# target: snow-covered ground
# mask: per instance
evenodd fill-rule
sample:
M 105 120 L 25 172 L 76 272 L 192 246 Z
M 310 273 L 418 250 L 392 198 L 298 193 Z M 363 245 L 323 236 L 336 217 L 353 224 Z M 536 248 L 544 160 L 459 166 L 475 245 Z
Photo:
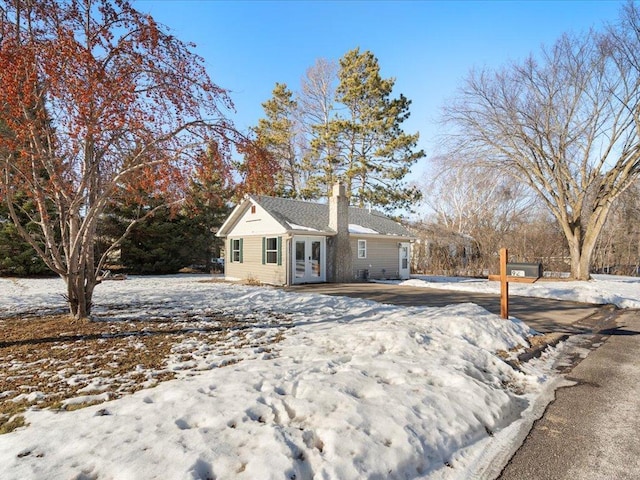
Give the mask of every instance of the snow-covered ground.
M 546 279 L 531 284 L 510 282 L 509 287 L 509 295 L 548 298 L 598 304 L 614 304 L 621 308 L 640 308 L 640 278 L 608 275 L 592 275 L 593 279 L 587 282 L 569 281 L 561 280 L 555 281 Z M 416 287 L 423 287 L 483 293 L 500 294 L 500 282 L 482 279 L 436 276 L 423 276 L 415 275 L 409 280 L 383 282 Z
M 113 401 L 73 411 L 29 410 L 25 415 L 28 425 L 0 437 L 0 478 L 5 479 L 322 479 L 445 479 L 490 478 L 507 458 L 563 381 L 553 370 L 572 342 L 549 350 L 541 358 L 516 369 L 504 360 L 505 352 L 526 346 L 531 330 L 519 320 L 505 321 L 472 303 L 439 308 L 406 308 L 341 297 L 291 293 L 277 289 L 204 282 L 207 277 L 179 276 L 171 277 L 134 277 L 122 282 L 105 282 L 95 290 L 95 314 L 100 318 L 127 319 L 145 317 L 177 318 L 219 312 L 238 318 L 251 318 L 246 334 L 258 336 L 274 327 L 273 318 L 287 319 L 285 338 L 271 348 L 254 347 L 235 348 L 232 359 L 206 344 L 188 346 L 197 353 L 197 365 L 182 365 L 179 344 L 167 365 L 178 373 L 179 378 Z M 63 284 L 59 280 L 0 279 L 0 317 L 52 313 L 64 311 Z M 623 306 L 640 306 L 639 279 L 605 279 L 592 282 L 519 285 L 555 297 L 565 295 L 573 300 L 615 302 Z M 495 284 L 449 280 L 438 285 L 495 290 Z M 425 278 L 408 281 L 425 284 Z M 255 320 L 264 314 L 264 324 Z

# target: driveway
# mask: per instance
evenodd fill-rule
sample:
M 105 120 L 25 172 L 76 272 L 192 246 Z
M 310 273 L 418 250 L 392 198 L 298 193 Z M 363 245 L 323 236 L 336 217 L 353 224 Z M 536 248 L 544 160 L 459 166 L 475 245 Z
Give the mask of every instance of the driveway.
M 499 295 L 455 291 L 374 283 L 346 283 L 342 284 L 310 284 L 288 287 L 287 290 L 299 292 L 344 296 L 367 299 L 382 303 L 404 306 L 425 306 L 440 307 L 452 304 L 467 303 L 475 303 L 496 314 L 500 314 L 500 299 Z M 607 317 L 600 306 L 589 304 L 530 297 L 510 296 L 509 309 L 510 316 L 515 317 L 525 322 L 540 333 L 555 333 L 566 334 L 589 333 Z

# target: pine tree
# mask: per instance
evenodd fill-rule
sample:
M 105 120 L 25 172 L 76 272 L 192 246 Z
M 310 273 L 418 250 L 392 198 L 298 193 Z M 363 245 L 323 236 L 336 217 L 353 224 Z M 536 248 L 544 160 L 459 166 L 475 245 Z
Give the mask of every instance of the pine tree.
M 53 273 L 39 256 L 33 246 L 25 240 L 12 220 L 8 205 L 5 201 L 5 196 L 0 184 L 0 276 L 27 276 L 49 274 Z M 14 201 L 14 213 L 20 220 L 26 231 L 33 235 L 33 240 L 40 249 L 45 250 L 44 242 L 38 236 L 37 222 L 38 214 L 35 203 L 22 190 L 13 193 Z M 8 136 L 13 135 L 2 116 L 6 114 L 3 109 L 3 113 L 0 117 L 0 136 Z M 10 162 L 9 150 L 0 146 L 0 162 Z M 47 212 L 53 217 L 51 203 L 47 201 Z M 47 172 L 41 172 L 44 177 Z M 17 152 L 11 152 L 14 156 Z
M 293 99 L 293 94 L 284 83 L 276 83 L 272 93 L 273 97 L 262 104 L 266 118 L 261 118 L 254 130 L 257 144 L 267 152 L 278 163 L 280 167 L 276 177 L 276 193 L 281 196 L 295 197 L 301 186 L 301 172 L 300 161 L 296 146 L 296 122 L 295 117 L 298 103 Z
M 177 273 L 180 269 L 193 265 L 200 265 L 203 269 L 211 265 L 210 245 L 213 235 L 209 226 L 201 217 L 184 207 L 174 211 L 163 206 L 167 199 L 158 196 L 148 198 L 143 208 L 134 202 L 113 206 L 101 219 L 98 234 L 100 240 L 97 245 L 99 255 L 116 239 L 121 238 L 128 226 L 137 219 L 145 218 L 133 226 L 119 244 L 119 255 L 115 255 L 107 265 L 109 269 L 117 268 L 132 274 L 164 274 Z M 154 213 L 144 218 L 152 209 L 156 209 Z
M 206 152 L 201 153 L 206 158 L 200 162 L 200 167 L 193 178 L 188 201 L 185 206 L 185 210 L 197 224 L 197 230 L 198 244 L 202 246 L 197 250 L 199 258 L 194 259 L 193 263 L 204 266 L 207 272 L 219 267 L 217 263 L 213 263 L 213 259 L 219 258 L 224 243 L 222 239 L 217 238 L 214 234 L 226 219 L 231 210 L 229 199 L 233 198 L 237 188 L 231 174 L 231 168 L 226 163 L 226 157 L 220 153 L 218 145 L 210 144 Z
M 174 273 L 185 267 L 194 266 L 205 271 L 213 270 L 213 259 L 219 257 L 222 243 L 214 234 L 224 221 L 231 210 L 227 200 L 233 196 L 235 186 L 227 159 L 216 143 L 210 143 L 207 148 L 198 154 L 198 166 L 195 170 L 187 196 L 187 200 L 170 208 L 165 207 L 167 199 L 158 194 L 150 195 L 122 188 L 112 200 L 111 206 L 101 218 L 99 228 L 97 257 L 102 256 L 107 248 L 119 239 L 119 256 L 115 255 L 109 268 L 118 267 L 130 273 L 145 274 L 157 274 Z M 135 224 L 122 239 L 125 232 L 131 223 Z
M 198 254 L 207 248 L 203 236 L 207 233 L 196 220 L 190 218 L 183 212 L 174 215 L 167 209 L 160 209 L 152 216 L 134 227 L 122 243 L 121 261 L 126 270 L 132 273 L 145 274 L 163 274 L 176 273 L 183 268 L 202 261 L 202 256 Z
M 39 257 L 34 249 L 19 233 L 15 225 L 9 217 L 8 209 L 4 203 L 0 202 L 0 276 L 28 276 L 48 274 L 54 273 L 46 266 L 43 260 Z M 25 219 L 23 221 L 26 228 L 30 231 L 36 231 L 35 226 L 28 220 L 27 215 L 34 215 L 35 206 L 23 195 L 16 195 L 16 204 L 20 206 L 19 215 Z
M 369 204 L 389 210 L 400 207 L 408 207 L 420 198 L 418 189 L 406 186 L 404 179 L 414 164 L 426 154 L 421 150 L 416 150 L 419 134 L 405 134 L 400 125 L 409 117 L 410 101 L 401 94 L 397 99 L 391 97 L 395 79 L 382 79 L 378 60 L 370 51 L 362 52 L 357 48 L 347 53 L 340 61 L 339 82 L 336 92 L 336 101 L 346 107 L 345 114 L 331 122 L 331 132 L 333 143 L 339 145 L 340 150 L 337 162 L 342 179 L 356 204 L 361 206 Z
M 272 191 L 277 195 L 307 198 L 319 198 L 327 195 L 336 181 L 345 183 L 354 204 L 376 206 L 390 211 L 398 208 L 409 207 L 421 197 L 418 188 L 407 186 L 405 179 L 414 164 L 426 154 L 421 150 L 417 150 L 418 134 L 405 134 L 401 125 L 409 116 L 410 101 L 402 95 L 396 98 L 391 97 L 395 80 L 381 78 L 378 61 L 371 52 L 361 52 L 356 49 L 347 53 L 339 62 L 339 70 L 334 63 L 321 59 L 309 70 L 302 82 L 302 91 L 296 98 L 285 84 L 276 83 L 272 98 L 263 104 L 266 115 L 253 130 L 256 140 L 243 150 L 245 161 L 241 171 L 246 172 L 248 191 Z M 255 182 L 252 175 L 265 181 Z M 267 180 L 270 176 L 274 177 L 273 184 Z

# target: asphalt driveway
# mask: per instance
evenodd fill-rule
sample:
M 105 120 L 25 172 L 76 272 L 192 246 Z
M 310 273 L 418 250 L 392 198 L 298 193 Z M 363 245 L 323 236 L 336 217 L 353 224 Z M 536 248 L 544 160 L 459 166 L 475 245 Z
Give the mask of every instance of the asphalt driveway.
M 314 284 L 298 285 L 286 288 L 291 291 L 343 296 L 367 299 L 383 303 L 404 306 L 425 306 L 440 307 L 452 304 L 475 303 L 496 314 L 500 314 L 500 296 L 496 295 L 404 286 L 376 283 L 345 283 L 343 284 Z M 510 316 L 515 317 L 525 322 L 540 333 L 557 333 L 566 334 L 589 333 L 600 323 L 605 315 L 600 306 L 582 303 L 530 297 L 510 296 L 509 309 Z

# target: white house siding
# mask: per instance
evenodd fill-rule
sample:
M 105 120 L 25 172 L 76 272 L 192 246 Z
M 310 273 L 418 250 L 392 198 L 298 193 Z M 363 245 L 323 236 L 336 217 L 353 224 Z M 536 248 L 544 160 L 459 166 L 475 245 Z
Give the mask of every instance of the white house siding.
M 256 210 L 252 214 L 252 208 L 250 205 L 233 228 L 233 235 L 237 238 L 238 236 L 263 235 L 282 235 L 286 233 L 286 229 L 260 206 L 252 203 Z
M 273 264 L 263 264 L 262 261 L 263 236 L 234 236 L 226 239 L 225 245 L 226 251 L 225 276 L 232 278 L 236 278 L 246 280 L 253 280 L 272 285 L 286 285 L 286 278 L 288 251 L 288 243 L 285 236 L 282 236 L 281 253 L 281 265 Z M 242 262 L 232 262 L 232 240 L 242 238 Z M 273 237 L 278 235 L 270 234 L 265 237 Z
M 357 236 L 351 235 L 350 238 L 353 255 L 353 261 L 352 265 L 354 278 L 362 278 L 361 274 L 368 269 L 368 275 L 370 279 L 399 278 L 399 250 L 398 243 L 407 241 L 406 239 L 397 237 L 382 238 L 378 237 Z M 362 259 L 358 257 L 358 240 L 366 240 L 367 244 L 366 258 Z

